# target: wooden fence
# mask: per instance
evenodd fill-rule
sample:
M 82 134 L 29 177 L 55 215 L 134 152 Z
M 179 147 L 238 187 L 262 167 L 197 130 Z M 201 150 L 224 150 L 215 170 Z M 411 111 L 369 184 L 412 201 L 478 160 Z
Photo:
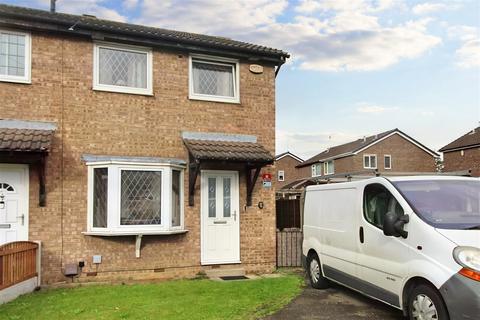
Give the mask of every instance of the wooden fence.
M 7 288 L 21 282 L 37 276 L 37 250 L 39 249 L 39 245 L 35 242 L 23 241 L 18 241 L 5 244 L 0 247 L 0 290 Z
M 303 238 L 303 234 L 302 230 L 295 228 L 285 229 L 281 231 L 277 231 L 277 267 L 301 267 L 302 247 Z
M 282 230 L 286 228 L 296 228 L 300 229 L 301 227 L 300 203 L 300 199 L 276 199 L 276 221 L 277 229 Z

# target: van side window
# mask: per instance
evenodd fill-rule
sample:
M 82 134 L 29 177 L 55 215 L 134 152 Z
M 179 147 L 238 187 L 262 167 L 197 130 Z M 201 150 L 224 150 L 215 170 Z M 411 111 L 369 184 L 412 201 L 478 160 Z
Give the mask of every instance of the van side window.
M 372 184 L 365 187 L 363 201 L 364 216 L 367 221 L 377 227 L 383 229 L 384 216 L 388 212 L 395 212 L 399 216 L 404 215 L 404 210 L 392 194 L 383 186 L 379 184 Z

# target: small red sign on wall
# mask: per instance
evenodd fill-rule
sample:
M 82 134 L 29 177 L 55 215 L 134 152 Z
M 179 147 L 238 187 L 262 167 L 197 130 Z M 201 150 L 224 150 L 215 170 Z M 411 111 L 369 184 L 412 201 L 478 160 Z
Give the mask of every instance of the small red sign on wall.
M 266 173 L 262 174 L 262 180 L 265 181 L 271 181 L 272 179 L 272 175 L 269 173 Z

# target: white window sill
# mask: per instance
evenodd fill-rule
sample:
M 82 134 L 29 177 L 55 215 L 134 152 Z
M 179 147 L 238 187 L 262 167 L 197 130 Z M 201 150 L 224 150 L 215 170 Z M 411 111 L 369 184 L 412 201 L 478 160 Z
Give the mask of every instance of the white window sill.
M 226 98 L 218 96 L 207 96 L 194 94 L 190 94 L 189 97 L 190 100 L 208 101 L 213 102 L 217 102 L 235 104 L 240 104 L 240 100 L 237 98 Z
M 124 87 L 106 86 L 101 86 L 97 85 L 92 88 L 94 91 L 111 92 L 116 93 L 131 94 L 147 96 L 154 96 L 153 91 L 151 90 L 140 90 L 132 89 L 127 87 L 123 88 Z
M 185 229 L 178 229 L 176 230 L 161 230 L 157 231 L 151 230 L 140 230 L 134 231 L 136 230 L 114 231 L 88 231 L 82 232 L 82 234 L 92 236 L 128 236 L 151 235 L 170 235 L 187 233 L 189 231 Z
M 20 78 L 16 78 L 0 77 L 0 82 L 20 83 L 23 84 L 31 84 L 31 79 L 29 79 L 23 78 L 25 79 Z

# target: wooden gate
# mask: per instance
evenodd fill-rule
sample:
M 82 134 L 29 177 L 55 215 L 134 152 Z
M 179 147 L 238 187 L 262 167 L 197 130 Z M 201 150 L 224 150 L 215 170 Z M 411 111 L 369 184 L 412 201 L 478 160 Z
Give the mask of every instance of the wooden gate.
M 21 282 L 37 276 L 37 251 L 39 246 L 36 242 L 22 241 L 6 243 L 0 247 L 0 290 L 7 288 Z
M 276 199 L 276 223 L 277 229 L 282 230 L 286 228 L 295 228 L 300 229 L 301 227 L 300 203 L 300 199 Z
M 302 229 L 292 228 L 290 229 L 284 229 L 281 231 L 277 231 L 277 267 L 300 267 L 303 265 L 301 264 L 302 250 L 303 234 Z

